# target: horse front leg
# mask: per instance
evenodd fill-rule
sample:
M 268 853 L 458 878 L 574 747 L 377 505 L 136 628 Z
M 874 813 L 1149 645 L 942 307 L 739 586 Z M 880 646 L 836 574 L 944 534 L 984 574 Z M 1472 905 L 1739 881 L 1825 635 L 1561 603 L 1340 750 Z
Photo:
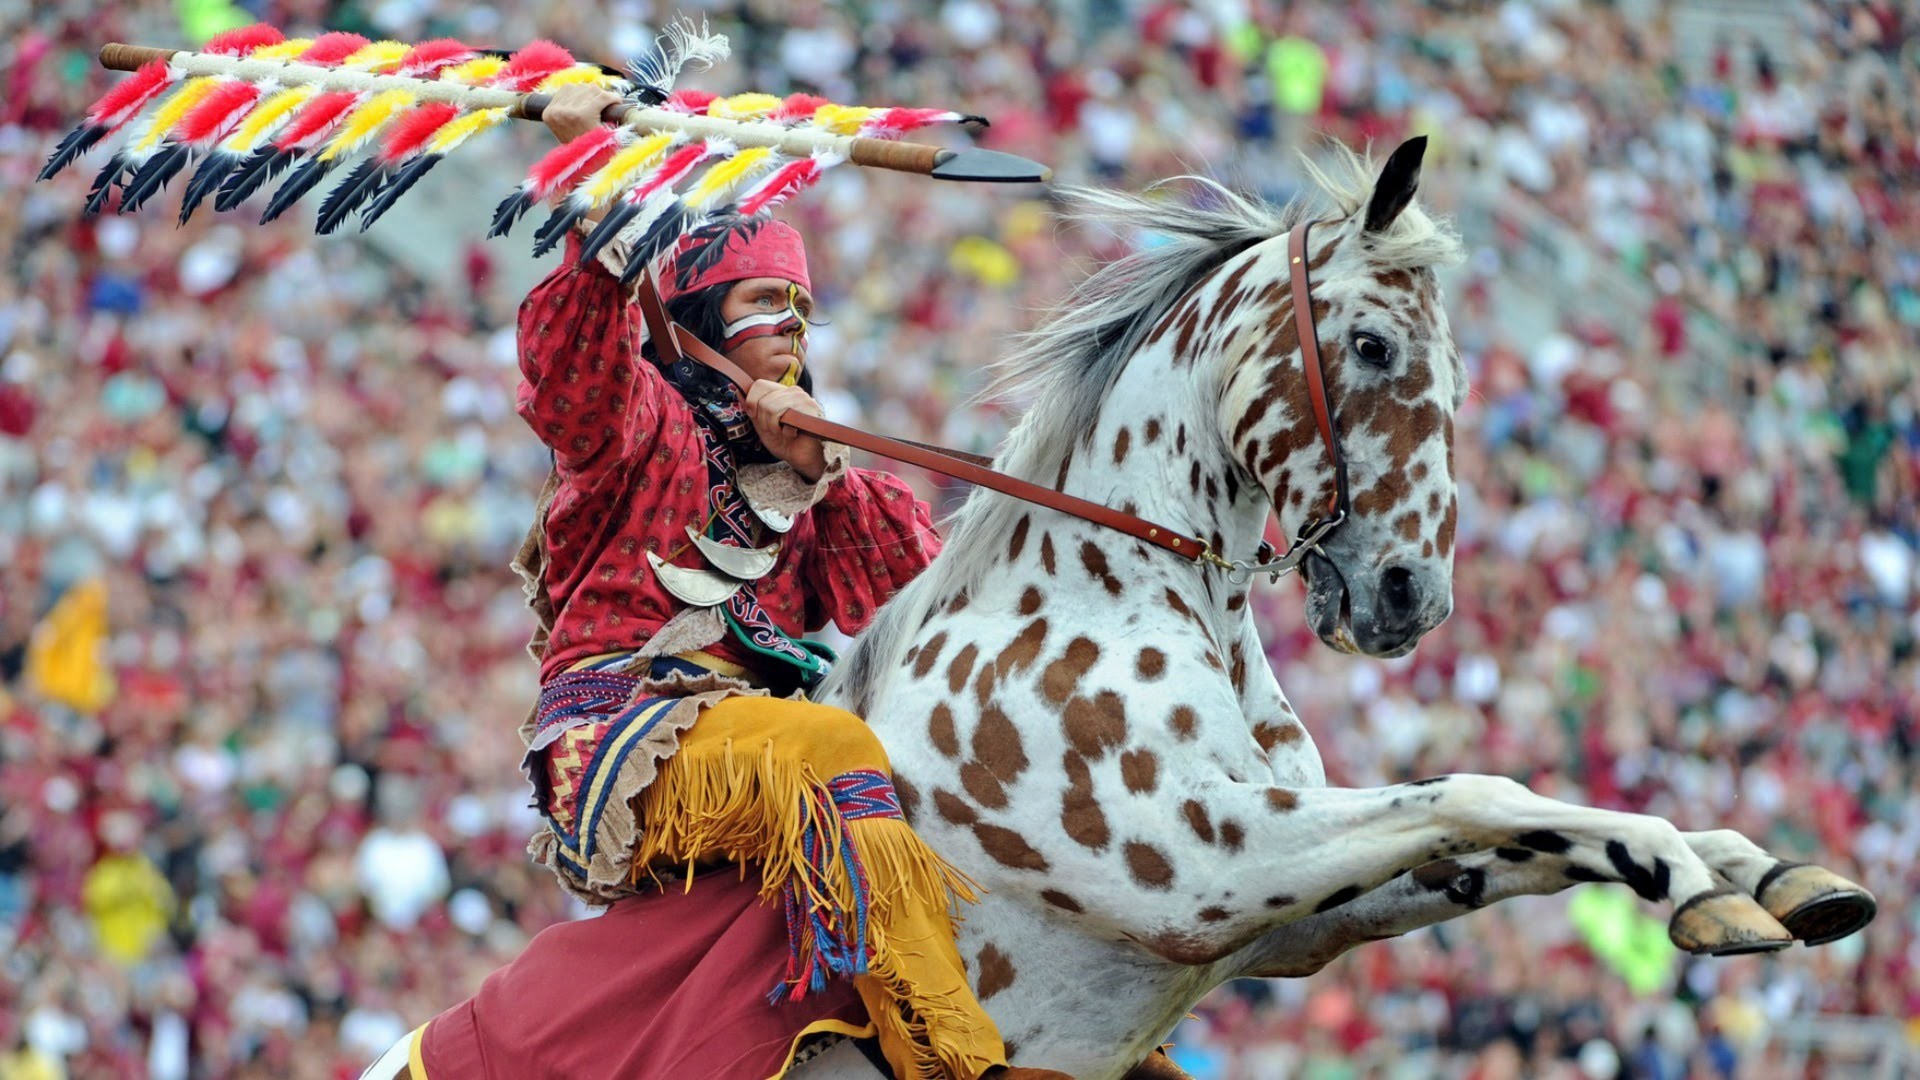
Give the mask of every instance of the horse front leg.
M 1158 932 L 1136 935 L 1144 946 L 1169 960 L 1209 964 L 1239 950 L 1275 926 L 1340 908 L 1410 870 L 1444 859 L 1506 849 L 1516 862 L 1538 856 L 1556 857 L 1569 881 L 1622 881 L 1648 900 L 1673 904 L 1670 938 L 1690 953 L 1721 954 L 1773 950 L 1791 943 L 1793 935 L 1749 895 L 1716 873 L 1671 823 L 1651 817 L 1578 807 L 1539 795 L 1507 778 L 1462 774 L 1377 789 L 1295 789 L 1238 784 L 1194 785 L 1183 809 L 1195 831 L 1212 834 L 1219 845 L 1228 821 L 1235 830 L 1230 846 L 1246 853 L 1219 861 L 1206 884 L 1191 896 L 1200 908 L 1189 920 L 1163 922 Z M 1249 878 L 1260 882 L 1248 898 Z
M 1359 945 L 1400 936 L 1518 896 L 1554 894 L 1586 878 L 1569 860 L 1516 847 L 1428 863 L 1337 909 L 1312 915 L 1269 932 L 1236 958 L 1240 977 L 1306 977 Z M 1713 871 L 1750 896 L 1808 946 L 1825 944 L 1859 931 L 1873 919 L 1878 905 L 1865 889 L 1821 867 L 1778 859 L 1733 830 L 1682 833 L 1687 846 Z
M 1504 853 L 1484 852 L 1427 863 L 1340 907 L 1311 915 L 1268 932 L 1234 959 L 1234 977 L 1295 978 L 1311 976 L 1353 948 L 1372 942 L 1394 938 L 1518 896 L 1554 894 L 1572 885 L 1564 858 L 1545 856 L 1515 862 L 1513 849 Z

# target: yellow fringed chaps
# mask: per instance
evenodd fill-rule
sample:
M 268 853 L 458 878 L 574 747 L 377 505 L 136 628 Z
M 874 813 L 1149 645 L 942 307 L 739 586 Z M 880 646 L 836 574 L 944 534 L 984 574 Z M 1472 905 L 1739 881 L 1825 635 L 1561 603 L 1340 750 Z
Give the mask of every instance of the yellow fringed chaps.
M 763 902 L 778 899 L 793 882 L 804 904 L 846 918 L 856 907 L 851 869 L 840 855 L 842 837 L 849 837 L 871 881 L 867 924 L 868 973 L 854 978 L 883 1050 L 897 1077 L 932 1080 L 971 1080 L 1006 1060 L 1001 1036 L 971 991 L 953 936 L 953 911 L 957 900 L 974 901 L 971 883 L 924 844 L 902 818 L 873 818 L 844 822 L 825 795 L 827 779 L 863 769 L 892 774 L 883 747 L 857 715 L 821 704 L 767 697 L 732 697 L 708 708 L 681 738 L 679 748 L 637 800 L 642 841 L 634 859 L 635 875 L 723 860 L 761 865 Z M 805 859 L 803 838 L 811 825 L 826 841 L 823 867 Z M 799 943 L 805 959 L 811 943 Z

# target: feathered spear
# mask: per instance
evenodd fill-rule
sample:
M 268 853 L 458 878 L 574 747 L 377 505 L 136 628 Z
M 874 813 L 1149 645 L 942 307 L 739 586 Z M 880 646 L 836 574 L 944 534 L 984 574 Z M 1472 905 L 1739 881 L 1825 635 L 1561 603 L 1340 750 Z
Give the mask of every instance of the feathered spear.
M 582 218 L 604 209 L 606 218 L 588 240 L 594 250 L 620 235 L 642 256 L 663 252 L 686 230 L 729 215 L 759 216 L 842 161 L 958 179 L 1044 181 L 1047 170 L 1009 155 L 899 142 L 900 136 L 927 124 L 973 118 L 945 110 L 844 107 L 807 95 L 742 94 L 726 97 L 671 86 L 681 71 L 726 57 L 726 40 L 686 22 L 667 29 L 651 55 L 631 66 L 628 79 L 574 59 L 551 42 L 536 42 L 506 57 L 447 39 L 411 46 L 335 33 L 291 43 L 267 26 L 222 34 L 197 54 L 112 45 L 102 50 L 102 63 L 136 75 L 102 98 L 51 155 L 41 175 L 48 178 L 160 101 L 96 179 L 87 203 L 90 213 L 103 208 L 118 182 L 124 210 L 137 208 L 200 155 L 180 210 L 182 223 L 208 198 L 220 211 L 234 208 L 269 179 L 298 164 L 268 205 L 263 221 L 279 216 L 329 172 L 370 151 L 322 201 L 318 228 L 329 233 L 358 211 L 363 229 L 389 210 L 432 166 L 475 135 L 512 118 L 539 118 L 551 92 L 570 82 L 591 81 L 619 90 L 626 100 L 607 110 L 608 125 L 549 154 L 496 214 L 495 233 L 504 232 L 538 200 L 561 197 L 561 205 L 535 235 L 540 251 L 548 250 Z

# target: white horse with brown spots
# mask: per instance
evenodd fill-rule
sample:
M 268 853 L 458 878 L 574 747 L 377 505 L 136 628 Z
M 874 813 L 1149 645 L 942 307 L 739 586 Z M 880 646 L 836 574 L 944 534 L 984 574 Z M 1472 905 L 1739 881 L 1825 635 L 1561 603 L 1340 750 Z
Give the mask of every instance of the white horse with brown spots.
M 920 834 L 991 891 L 960 928 L 978 992 L 1020 1062 L 1068 1071 L 1084 1080 L 1118 1077 L 1146 1056 L 1205 993 L 1236 976 L 1306 976 L 1354 945 L 1428 926 L 1513 895 L 1553 893 L 1575 882 L 1620 881 L 1673 908 L 1671 938 L 1690 952 L 1720 954 L 1819 943 L 1860 929 L 1875 910 L 1867 892 L 1819 868 L 1782 863 L 1734 832 L 1684 833 L 1663 819 L 1570 806 L 1497 776 L 1456 775 L 1372 790 L 1329 789 L 1315 748 L 1265 662 L 1243 584 L 1115 532 L 981 490 L 960 511 L 943 556 L 888 606 L 843 662 L 823 696 L 866 717 L 887 746 L 908 813 Z M 1098 272 L 1006 362 L 1011 382 L 1036 393 L 1034 406 L 1006 443 L 999 467 L 1205 538 L 1228 557 L 1253 554 L 1270 507 L 1293 536 L 1331 489 L 1332 471 L 1308 408 L 1284 238 L 1308 211 L 1272 211 L 1218 191 L 1209 210 L 1086 191 L 1076 197 L 1093 216 L 1174 239 Z M 1457 256 L 1458 242 L 1413 203 L 1423 140 L 1399 148 L 1375 183 L 1364 163 L 1320 184 L 1335 206 L 1310 232 L 1311 299 L 1337 431 L 1350 469 L 1353 513 L 1305 564 L 1311 626 L 1329 646 L 1375 656 L 1401 656 L 1451 611 L 1452 416 L 1468 392 L 1432 268 Z M 813 1074 L 873 1075 L 856 1050 L 839 1047 L 811 1064 Z

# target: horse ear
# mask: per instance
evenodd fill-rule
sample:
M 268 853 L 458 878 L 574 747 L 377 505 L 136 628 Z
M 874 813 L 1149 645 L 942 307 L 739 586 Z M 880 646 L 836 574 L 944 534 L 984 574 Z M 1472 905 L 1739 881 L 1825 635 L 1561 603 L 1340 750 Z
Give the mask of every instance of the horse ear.
M 1412 200 L 1417 190 L 1422 160 L 1427 144 L 1426 136 L 1418 136 L 1401 144 L 1389 158 L 1376 184 L 1366 212 L 1365 232 L 1377 232 L 1389 226 Z

